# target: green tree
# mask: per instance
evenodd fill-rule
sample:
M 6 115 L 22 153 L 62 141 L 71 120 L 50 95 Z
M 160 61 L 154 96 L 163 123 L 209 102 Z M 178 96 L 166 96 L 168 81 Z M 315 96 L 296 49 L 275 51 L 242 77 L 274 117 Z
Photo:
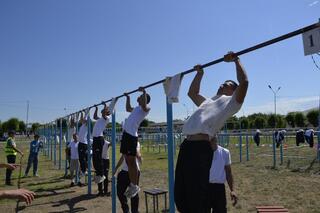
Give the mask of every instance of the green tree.
M 308 122 L 311 124 L 315 127 L 319 126 L 318 125 L 318 121 L 319 111 L 315 110 L 310 111 L 308 112 L 306 117 L 307 117 Z
M 19 120 L 16 118 L 12 118 L 8 120 L 7 123 L 7 130 L 10 131 L 18 131 L 19 129 Z
M 33 133 L 34 133 L 39 129 L 40 125 L 40 123 L 33 123 L 31 127 Z
M 304 114 L 300 112 L 297 112 L 295 115 L 295 123 L 297 127 L 304 127 L 305 125 L 305 121 L 306 119 Z
M 254 121 L 254 128 L 261 129 L 266 127 L 266 119 L 262 116 L 257 116 Z
M 295 112 L 290 112 L 286 115 L 285 119 L 289 126 L 290 125 L 291 127 L 295 127 Z
M 26 130 L 26 125 L 24 121 L 19 121 L 19 132 L 25 132 Z
M 3 132 L 8 132 L 8 122 L 7 121 L 2 123 L 2 128 Z
M 141 122 L 140 127 L 148 127 L 149 125 L 149 120 L 147 119 L 145 119 Z
M 285 128 L 286 127 L 286 123 L 285 116 L 281 115 L 277 115 L 276 120 L 277 118 L 277 123 L 276 124 L 277 128 Z
M 269 128 L 274 128 L 276 123 L 276 116 L 273 114 L 269 114 L 267 119 L 267 123 Z
M 249 127 L 249 119 L 248 118 L 243 116 L 244 117 L 241 117 L 239 118 L 241 127 L 243 129 L 248 129 Z

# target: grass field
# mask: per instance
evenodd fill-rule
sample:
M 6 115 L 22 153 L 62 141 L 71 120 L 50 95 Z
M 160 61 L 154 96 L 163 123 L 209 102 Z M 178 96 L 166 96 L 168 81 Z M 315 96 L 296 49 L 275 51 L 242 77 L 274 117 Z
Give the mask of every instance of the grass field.
M 239 202 L 234 208 L 228 202 L 228 212 L 255 212 L 255 206 L 262 205 L 283 205 L 291 212 L 303 213 L 320 212 L 320 202 L 318 201 L 320 197 L 320 164 L 316 160 L 316 150 L 305 146 L 295 147 L 294 143 L 294 139 L 287 139 L 286 144 L 288 145 L 284 150 L 284 161 L 283 165 L 279 165 L 280 160 L 277 156 L 277 167 L 272 169 L 272 148 L 267 141 L 262 140 L 262 146 L 257 147 L 250 141 L 249 150 L 249 161 L 246 161 L 246 149 L 244 145 L 242 148 L 242 161 L 240 164 L 239 153 L 238 138 L 232 138 L 228 147 L 231 151 L 233 172 L 235 180 L 235 187 L 239 197 Z M 111 212 L 111 197 L 98 197 L 86 195 L 87 191 L 87 187 L 69 187 L 70 180 L 63 178 L 64 173 L 64 169 L 58 171 L 58 166 L 54 167 L 53 162 L 41 153 L 40 155 L 39 170 L 40 177 L 36 178 L 32 177 L 22 179 L 22 187 L 35 191 L 37 193 L 37 197 L 31 205 L 26 207 L 24 203 L 19 203 L 19 210 L 22 212 Z M 142 167 L 141 185 L 142 189 L 152 188 L 156 187 L 166 189 L 167 187 L 167 155 L 163 147 L 160 151 L 157 147 L 147 149 L 146 144 L 143 145 L 142 153 L 144 160 Z M 16 202 L 12 200 L 0 200 L 1 212 L 15 212 Z M 25 168 L 28 152 L 28 143 L 22 139 L 16 144 L 24 151 L 25 155 L 23 159 L 23 172 Z M 143 192 L 140 192 L 140 211 L 145 213 L 145 202 Z M 0 189 L 6 188 L 4 182 L 5 170 L 0 170 Z M 0 146 L 2 152 L 0 161 L 5 162 L 4 150 L 4 142 Z M 13 183 L 17 182 L 18 171 L 14 171 L 13 175 L 14 179 Z M 97 194 L 97 188 L 93 183 L 93 193 Z M 117 201 L 117 211 L 121 212 L 120 205 Z M 149 207 L 151 204 L 151 199 L 149 199 Z M 120 154 L 117 150 L 117 158 Z M 163 202 L 160 200 L 161 208 Z M 64 168 L 64 161 L 61 166 Z M 9 188 L 17 188 L 14 186 Z

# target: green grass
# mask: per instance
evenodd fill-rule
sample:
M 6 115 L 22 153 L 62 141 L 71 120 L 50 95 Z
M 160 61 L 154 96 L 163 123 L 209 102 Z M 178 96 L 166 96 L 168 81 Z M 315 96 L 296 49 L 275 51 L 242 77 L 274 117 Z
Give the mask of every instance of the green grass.
M 279 149 L 277 149 L 277 164 L 276 168 L 272 168 L 272 147 L 270 147 L 271 140 L 267 141 L 263 138 L 261 142 L 264 146 L 257 147 L 250 140 L 249 151 L 249 161 L 246 161 L 246 147 L 242 146 L 242 162 L 239 161 L 239 153 L 238 138 L 231 138 L 228 148 L 231 152 L 232 158 L 232 167 L 235 180 L 235 187 L 239 197 L 239 204 L 235 207 L 231 207 L 229 199 L 228 208 L 228 212 L 255 212 L 255 206 L 262 205 L 282 205 L 289 209 L 290 212 L 319 212 L 320 204 L 318 201 L 320 195 L 319 191 L 320 181 L 320 163 L 315 161 L 316 154 L 316 150 L 305 146 L 295 147 L 295 143 L 294 138 L 288 138 L 286 142 L 288 146 L 284 151 L 284 163 L 280 166 Z M 48 158 L 40 154 L 39 170 L 40 178 L 29 177 L 22 180 L 22 186 L 37 192 L 38 197 L 30 207 L 24 208 L 23 212 L 67 212 L 71 209 L 81 209 L 91 212 L 111 212 L 111 198 L 93 198 L 84 196 L 86 193 L 86 187 L 78 188 L 68 188 L 70 181 L 62 178 L 64 174 L 64 170 L 58 170 Z M 154 151 L 151 142 L 148 150 L 147 145 L 149 143 L 144 143 L 142 150 L 143 160 L 141 182 L 142 190 L 148 188 L 156 187 L 163 188 L 167 188 L 167 154 L 162 146 L 160 151 L 156 145 Z M 11 200 L 2 200 L 0 203 L 1 208 L 7 208 L 9 212 L 14 210 L 15 202 Z M 23 165 L 26 165 L 28 150 L 28 143 L 21 141 L 16 144 L 25 151 L 25 156 L 23 160 Z M 0 170 L 0 189 L 5 188 L 4 183 L 5 170 Z M 141 211 L 145 212 L 144 196 L 141 192 Z M 18 171 L 14 171 L 13 178 L 15 183 L 18 175 Z M 0 161 L 5 162 L 5 156 L 1 153 Z M 93 193 L 96 193 L 96 186 L 93 184 Z M 119 148 L 117 145 L 117 158 L 119 158 Z M 3 142 L 0 146 L 2 150 L 4 146 Z M 118 202 L 117 207 L 120 213 L 119 203 Z M 64 160 L 64 151 L 61 156 Z M 243 138 L 243 143 L 245 146 L 245 138 Z M 62 166 L 64 169 L 64 162 Z

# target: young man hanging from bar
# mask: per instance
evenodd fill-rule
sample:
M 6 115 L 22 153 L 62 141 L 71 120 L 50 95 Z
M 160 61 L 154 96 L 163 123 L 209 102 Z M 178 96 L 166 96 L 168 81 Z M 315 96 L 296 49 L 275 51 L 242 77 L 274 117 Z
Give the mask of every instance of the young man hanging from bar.
M 134 108 L 131 107 L 130 100 L 130 96 L 126 93 L 123 94 L 126 96 L 126 111 L 130 113 L 124 124 L 122 137 L 121 142 L 120 152 L 124 155 L 125 160 L 128 166 L 128 170 L 130 182 L 130 184 L 125 194 L 128 198 L 134 197 L 140 191 L 140 187 L 138 185 L 138 170 L 136 162 L 137 151 L 138 133 L 138 129 L 141 123 L 148 114 L 151 109 L 146 105 L 150 103 L 150 95 L 146 93 L 145 89 L 143 87 L 139 87 L 139 91 L 143 93 L 137 98 L 138 106 Z
M 104 104 L 104 108 L 101 111 L 101 119 L 98 115 L 98 108 L 97 106 L 95 107 L 94 118 L 96 121 L 95 125 L 94 125 L 92 134 L 93 138 L 93 163 L 96 173 L 95 181 L 98 185 L 98 194 L 99 196 L 103 196 L 108 194 L 108 189 L 106 184 L 104 184 L 104 191 L 102 183 L 108 183 L 108 180 L 106 180 L 106 176 L 103 174 L 104 168 L 103 170 L 104 166 L 102 156 L 103 147 L 105 143 L 105 141 L 103 133 L 106 127 L 109 122 L 109 118 L 108 117 L 110 114 L 109 108 Z
M 203 213 L 209 211 L 208 200 L 209 178 L 209 173 L 213 156 L 213 151 L 210 145 L 210 141 L 214 139 L 216 134 L 221 128 L 227 119 L 239 111 L 246 95 L 248 86 L 248 79 L 245 71 L 241 64 L 239 59 L 232 51 L 223 57 L 225 62 L 235 62 L 237 78 L 240 85 L 231 80 L 226 80 L 219 88 L 216 95 L 211 98 L 206 98 L 199 94 L 201 81 L 204 73 L 201 65 L 197 65 L 193 68 L 198 72 L 193 80 L 189 89 L 188 95 L 199 108 L 189 117 L 183 127 L 183 134 L 187 137 L 181 145 L 176 166 L 175 177 L 175 202 L 178 210 L 183 213 Z

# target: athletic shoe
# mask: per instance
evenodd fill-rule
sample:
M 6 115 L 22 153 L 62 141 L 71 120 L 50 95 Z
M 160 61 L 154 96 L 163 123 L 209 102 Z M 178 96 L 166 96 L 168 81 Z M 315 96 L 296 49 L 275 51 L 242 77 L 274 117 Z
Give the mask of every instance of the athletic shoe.
M 27 178 L 28 176 L 26 173 L 23 177 L 23 178 Z
M 110 197 L 112 195 L 110 194 L 112 193 L 108 192 L 103 193 L 106 195 L 104 196 Z
M 41 177 L 37 174 L 34 174 L 33 177 Z
M 107 178 L 104 176 L 95 176 L 94 180 L 96 184 L 101 183 Z
M 140 187 L 137 185 L 130 184 L 130 185 L 127 190 L 124 194 L 128 199 L 131 198 L 135 197 L 139 192 L 140 191 Z
M 103 197 L 104 195 L 104 193 L 102 192 L 98 192 L 97 196 Z
M 75 185 L 74 182 L 71 182 L 70 187 L 73 187 Z
M 9 182 L 5 183 L 5 185 L 9 186 L 13 186 L 13 184 L 11 182 L 7 183 Z
M 84 186 L 82 185 L 85 185 L 80 182 L 79 181 L 77 185 L 80 187 Z

